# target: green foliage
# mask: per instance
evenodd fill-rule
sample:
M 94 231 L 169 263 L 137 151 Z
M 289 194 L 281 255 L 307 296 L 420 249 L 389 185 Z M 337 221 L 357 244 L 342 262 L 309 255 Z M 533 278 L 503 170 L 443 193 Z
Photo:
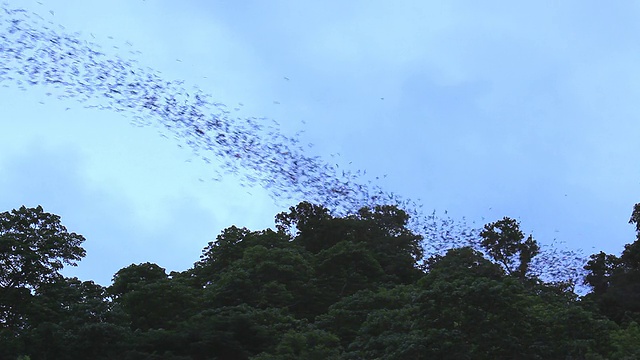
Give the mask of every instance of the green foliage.
M 196 284 L 203 286 L 214 283 L 221 276 L 222 272 L 227 269 L 236 261 L 241 260 L 244 256 L 244 251 L 253 246 L 259 245 L 268 249 L 277 248 L 285 248 L 289 246 L 289 236 L 269 230 L 252 232 L 245 228 L 239 228 L 232 226 L 222 231 L 224 232 L 217 237 L 215 242 L 210 242 L 203 251 L 199 261 L 195 263 L 193 268 L 190 272 Z
M 59 216 L 44 212 L 43 207 L 29 208 L 23 207 L 17 210 L 0 213 L 0 342 L 0 354 L 8 358 L 15 357 L 25 350 L 25 335 L 33 322 L 34 293 L 62 278 L 59 272 L 65 265 L 73 265 L 85 255 L 85 251 L 81 246 L 84 239 L 81 235 L 67 232 L 66 228 L 61 224 Z
M 318 254 L 342 243 L 360 244 L 365 247 L 380 265 L 386 276 L 388 281 L 410 282 L 416 279 L 419 274 L 416 263 L 421 260 L 423 255 L 420 236 L 413 233 L 406 227 L 409 217 L 405 212 L 394 206 L 377 206 L 373 209 L 363 208 L 356 214 L 342 218 L 332 217 L 327 209 L 321 206 L 303 202 L 295 207 L 291 207 L 289 213 L 281 213 L 276 216 L 276 225 L 281 233 L 292 233 L 293 225 L 297 228 L 293 242 L 313 254 Z
M 348 296 L 360 290 L 375 287 L 380 281 L 384 273 L 382 267 L 365 244 L 346 241 L 342 241 L 328 249 L 321 251 L 316 257 L 316 267 L 318 275 L 318 285 L 323 293 L 334 295 L 328 300 L 333 302 L 345 296 Z
M 422 261 L 421 238 L 407 229 L 408 214 L 393 206 L 365 208 L 347 217 L 333 217 L 325 208 L 305 202 L 276 217 L 278 230 L 253 231 L 233 226 L 224 230 L 214 242 L 209 243 L 191 270 L 167 274 L 164 268 L 152 263 L 134 264 L 117 271 L 109 288 L 75 278 L 64 278 L 57 273 L 62 263 L 75 261 L 84 251 L 61 253 L 43 246 L 56 260 L 29 257 L 29 250 L 14 246 L 25 259 L 21 264 L 18 256 L 9 259 L 25 266 L 41 274 L 25 274 L 22 278 L 8 268 L 7 278 L 20 278 L 0 288 L 0 307 L 4 321 L 0 325 L 0 358 L 63 359 L 251 359 L 255 360 L 328 359 L 637 359 L 640 331 L 636 321 L 640 291 L 639 242 L 627 245 L 620 257 L 601 253 L 593 255 L 586 267 L 589 272 L 586 280 L 595 290 L 583 299 L 559 284 L 547 284 L 529 273 L 528 266 L 539 250 L 536 242 L 522 233 L 517 222 L 508 218 L 484 226 L 481 243 L 489 258 L 467 246 Z M 5 245 L 20 243 L 18 234 L 28 234 L 27 228 L 14 225 L 3 240 Z M 640 209 L 637 205 L 631 220 L 640 219 Z M 51 236 L 57 231 L 44 231 L 36 234 Z M 619 327 L 602 313 L 621 323 Z M 48 217 L 34 210 L 35 217 Z
M 511 359 L 582 358 L 588 354 L 607 354 L 607 334 L 612 325 L 582 308 L 575 298 L 544 285 L 534 288 L 514 277 L 506 275 L 501 267 L 485 259 L 482 254 L 469 248 L 450 250 L 446 255 L 433 258 L 429 261 L 429 272 L 415 284 L 359 292 L 333 305 L 326 314 L 317 318 L 317 326 L 337 334 L 346 350 L 344 357 L 350 359 L 374 358 L 379 359 Z
M 110 294 L 117 298 L 145 286 L 168 278 L 165 270 L 156 264 L 149 263 L 136 264 L 133 264 L 116 272 L 113 278 L 113 282 L 109 289 Z
M 584 282 L 592 287 L 593 292 L 588 296 L 598 304 L 601 311 L 619 324 L 626 324 L 640 321 L 640 222 L 640 204 L 635 204 L 629 223 L 636 224 L 637 233 L 635 242 L 626 245 L 620 257 L 602 252 L 592 255 L 585 268 L 588 272 Z
M 85 256 L 85 250 L 80 246 L 85 239 L 80 235 L 73 233 L 68 233 L 66 229 L 60 222 L 59 216 L 44 212 L 42 207 L 32 208 L 23 207 L 9 212 L 0 213 L 0 261 L 3 270 L 0 274 L 0 288 L 15 288 L 26 287 L 32 289 L 60 276 L 59 272 L 65 264 L 74 266 L 78 260 Z
M 400 285 L 392 288 L 380 288 L 376 291 L 365 290 L 346 298 L 331 306 L 327 314 L 320 316 L 317 321 L 318 326 L 332 332 L 340 338 L 342 347 L 346 349 L 345 358 L 414 358 L 421 350 L 420 343 L 416 341 L 421 331 L 416 326 L 415 321 L 418 315 L 416 300 L 421 290 L 413 285 Z
M 206 292 L 212 303 L 217 306 L 231 306 L 246 304 L 263 309 L 273 307 L 278 308 L 301 309 L 304 305 L 313 289 L 310 283 L 313 277 L 313 269 L 304 253 L 295 247 L 285 248 L 267 248 L 261 245 L 256 245 L 245 250 L 242 258 L 234 262 L 227 268 L 219 272 L 217 280 L 208 287 Z
M 527 276 L 530 262 L 539 252 L 540 248 L 536 241 L 530 236 L 524 241 L 524 235 L 520 229 L 519 224 L 516 220 L 506 217 L 499 221 L 485 225 L 483 231 L 479 234 L 482 238 L 481 246 L 488 252 L 489 256 L 503 266 L 507 273 L 523 279 Z
M 424 291 L 421 296 L 419 309 L 421 327 L 425 328 L 425 341 L 429 346 L 429 351 L 434 358 L 509 358 L 522 352 L 530 342 L 528 331 L 522 332 L 522 326 L 529 323 L 525 311 L 528 304 L 521 283 L 505 276 L 501 268 L 485 259 L 480 253 L 468 248 L 451 250 L 443 257 L 430 264 L 430 272 L 419 282 Z
M 293 227 L 297 227 L 297 236 L 304 234 L 310 235 L 317 232 L 318 228 L 325 221 L 335 219 L 329 214 L 329 210 L 323 206 L 312 204 L 308 202 L 302 202 L 296 206 L 289 209 L 289 213 L 284 212 L 276 215 L 276 227 L 280 232 L 287 233 L 293 233 Z M 313 237 L 307 240 L 307 249 L 313 252 L 319 251 L 324 247 L 322 242 L 313 241 Z
M 626 328 L 616 330 L 611 334 L 614 350 L 611 354 L 611 359 L 628 360 L 636 359 L 640 358 L 640 326 L 635 322 L 630 322 Z
M 112 357 L 123 350 L 122 342 L 127 336 L 128 331 L 126 327 L 120 324 L 117 316 L 106 296 L 106 289 L 90 281 L 82 282 L 76 278 L 61 278 L 54 282 L 48 283 L 40 287 L 35 294 L 33 301 L 29 318 L 32 325 L 25 333 L 24 337 L 27 343 L 29 354 L 35 359 L 44 359 L 48 358 L 63 359 L 87 358 L 100 359 Z
M 422 237 L 414 233 L 407 228 L 409 217 L 407 213 L 395 206 L 377 206 L 373 209 L 362 208 L 353 219 L 353 226 L 357 241 L 366 244 L 380 264 L 387 277 L 388 281 L 392 282 L 409 283 L 416 280 L 420 275 L 417 264 L 424 256 L 421 243 Z
M 610 282 L 613 276 L 617 274 L 621 265 L 621 262 L 619 258 L 613 255 L 608 255 L 603 252 L 599 252 L 598 254 L 591 255 L 590 260 L 584 269 L 588 271 L 588 273 L 585 278 L 586 283 L 590 285 L 595 295 L 600 296 L 606 293 L 610 286 Z
M 316 329 L 311 326 L 307 326 L 306 328 L 291 330 L 285 333 L 280 342 L 272 353 L 264 352 L 257 356 L 250 358 L 253 360 L 295 360 L 299 359 L 318 360 L 337 360 L 341 358 L 341 351 L 339 337 L 325 331 Z
M 247 359 L 262 352 L 274 350 L 284 334 L 298 326 L 299 321 L 295 319 L 284 309 L 258 309 L 244 304 L 239 306 L 224 307 L 205 310 L 184 322 L 179 333 L 185 336 L 189 344 L 183 347 L 192 358 Z M 165 341 L 151 344 L 153 349 L 158 349 Z
M 134 264 L 120 270 L 115 274 L 112 285 L 108 290 L 114 297 L 114 304 L 118 305 L 127 315 L 131 330 L 173 329 L 183 320 L 197 311 L 199 301 L 201 297 L 201 293 L 189 285 L 180 276 L 175 279 L 168 277 L 164 269 L 155 264 L 145 263 L 137 265 Z
M 90 281 L 83 282 L 76 278 L 62 278 L 54 282 L 43 285 L 36 291 L 30 313 L 30 320 L 38 323 L 49 322 L 77 326 L 93 323 L 104 322 L 111 319 L 111 305 L 107 300 L 106 289 L 101 286 Z

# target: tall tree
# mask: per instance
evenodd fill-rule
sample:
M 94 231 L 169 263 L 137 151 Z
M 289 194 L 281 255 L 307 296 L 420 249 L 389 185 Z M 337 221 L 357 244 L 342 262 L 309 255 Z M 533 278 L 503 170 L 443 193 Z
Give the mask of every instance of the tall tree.
M 19 209 L 0 213 L 0 329 L 14 331 L 24 326 L 26 308 L 32 297 L 32 293 L 45 284 L 61 278 L 60 270 L 66 265 L 74 266 L 85 254 L 85 250 L 81 247 L 84 237 L 75 233 L 69 233 L 65 227 L 61 224 L 59 216 L 45 212 L 41 206 L 34 208 L 27 208 L 23 206 Z
M 485 225 L 479 236 L 482 238 L 481 245 L 495 261 L 502 265 L 506 272 L 523 280 L 527 275 L 531 261 L 539 252 L 540 247 L 530 234 L 525 241 L 524 233 L 520 229 L 520 224 L 516 220 L 506 217 L 502 218 L 504 219 Z
M 602 312 L 618 323 L 627 324 L 634 321 L 640 323 L 640 203 L 634 206 L 629 222 L 635 225 L 637 233 L 635 242 L 626 245 L 620 257 L 602 252 L 592 255 L 590 260 L 585 267 L 588 272 L 585 281 L 593 290 L 588 297 L 596 300 Z
M 200 293 L 197 289 L 185 283 L 184 277 L 169 278 L 164 268 L 149 262 L 140 264 L 133 264 L 118 271 L 113 279 L 113 283 L 108 290 L 114 297 L 114 303 L 121 307 L 127 316 L 132 330 L 145 330 L 162 328 L 167 329 L 174 328 L 179 322 L 183 321 L 196 312 Z
M 11 288 L 26 287 L 32 289 L 36 288 L 43 283 L 60 276 L 59 271 L 66 265 L 76 266 L 76 262 L 85 256 L 85 250 L 81 247 L 84 237 L 75 233 L 69 233 L 65 227 L 61 224 L 59 216 L 45 212 L 41 206 L 34 208 L 27 208 L 23 206 L 19 209 L 0 213 L 0 263 L 2 267 L 0 274 L 0 288 Z
M 246 228 L 240 228 L 232 226 L 223 230 L 221 234 L 217 236 L 216 240 L 209 243 L 203 250 L 199 260 L 189 272 L 191 276 L 191 280 L 199 286 L 206 286 L 211 284 L 219 278 L 223 272 L 235 262 L 243 258 L 246 250 L 254 246 L 260 245 L 268 249 L 279 248 L 285 248 L 290 246 L 289 242 L 290 238 L 285 234 L 281 232 L 275 232 L 270 229 L 262 231 L 251 231 Z
M 118 318 L 117 313 L 113 311 L 112 304 L 109 300 L 105 288 L 90 281 L 81 281 L 76 278 L 64 278 L 41 285 L 35 293 L 29 317 L 30 326 L 26 335 L 27 343 L 26 353 L 33 359 L 58 359 L 62 360 L 82 358 L 87 359 L 110 359 L 117 358 L 124 348 L 125 340 L 128 334 L 128 328 L 125 323 Z

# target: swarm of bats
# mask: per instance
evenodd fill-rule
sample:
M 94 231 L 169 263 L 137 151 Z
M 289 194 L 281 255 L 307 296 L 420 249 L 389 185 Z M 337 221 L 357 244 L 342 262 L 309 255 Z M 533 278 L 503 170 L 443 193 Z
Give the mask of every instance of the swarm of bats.
M 382 204 L 396 205 L 411 214 L 410 228 L 425 237 L 424 246 L 427 255 L 441 254 L 452 247 L 469 246 L 479 249 L 479 231 L 468 226 L 464 222 L 423 213 L 421 204 L 384 190 L 366 177 L 366 171 L 345 171 L 317 156 L 309 156 L 298 136 L 285 136 L 276 121 L 263 118 L 233 116 L 224 104 L 219 103 L 196 86 L 187 88 L 182 81 L 163 78 L 161 73 L 138 63 L 134 58 L 135 51 L 128 51 L 129 58 L 107 55 L 99 45 L 82 39 L 79 33 L 69 33 L 63 27 L 45 19 L 37 13 L 14 7 L 5 2 L 0 5 L 0 86 L 24 90 L 33 87 L 44 88 L 52 99 L 73 99 L 85 107 L 125 114 L 135 125 L 154 125 L 171 134 L 180 142 L 187 145 L 204 161 L 213 165 L 220 176 L 232 174 L 247 186 L 260 186 L 267 190 L 274 199 L 296 199 L 321 204 L 337 215 L 352 214 L 361 207 Z M 532 267 L 537 275 L 549 281 L 567 281 L 580 286 L 585 258 L 575 251 L 547 245 L 534 260 Z

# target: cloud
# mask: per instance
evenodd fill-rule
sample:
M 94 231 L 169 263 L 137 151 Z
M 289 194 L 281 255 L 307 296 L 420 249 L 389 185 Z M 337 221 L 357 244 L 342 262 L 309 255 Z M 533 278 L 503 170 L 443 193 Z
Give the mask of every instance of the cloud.
M 5 154 L 0 163 L 0 173 L 5 174 L 0 180 L 0 208 L 5 211 L 25 205 L 31 208 L 41 204 L 46 211 L 61 216 L 63 225 L 70 231 L 82 234 L 86 239 L 84 245 L 88 256 L 75 268 L 66 269 L 64 274 L 76 276 L 86 280 L 91 279 L 106 285 L 117 270 L 130 264 L 150 261 L 172 270 L 185 270 L 197 260 L 201 250 L 207 242 L 213 240 L 222 226 L 211 211 L 200 205 L 197 199 L 181 195 L 155 203 L 156 209 L 142 209 L 137 203 L 115 189 L 101 186 L 97 187 L 84 177 L 84 170 L 87 164 L 81 152 L 71 147 L 47 147 L 32 143 L 30 151 Z M 138 215 L 150 210 L 154 215 L 147 218 Z

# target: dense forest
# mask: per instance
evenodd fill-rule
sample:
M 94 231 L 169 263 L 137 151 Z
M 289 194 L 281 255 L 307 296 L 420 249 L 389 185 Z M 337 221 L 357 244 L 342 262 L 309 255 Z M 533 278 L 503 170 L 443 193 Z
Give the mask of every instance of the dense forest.
M 170 273 L 155 263 L 132 264 L 116 272 L 109 287 L 59 274 L 64 265 L 75 265 L 85 254 L 82 235 L 66 231 L 59 216 L 45 212 L 41 207 L 19 209 L 0 213 L 0 359 L 369 359 L 640 359 L 640 204 L 635 205 L 629 222 L 636 226 L 638 239 L 625 246 L 620 256 L 601 253 L 592 255 L 585 267 L 589 294 L 577 296 L 571 283 L 542 281 L 528 266 L 540 251 L 536 240 L 522 232 L 517 221 L 507 218 L 485 225 L 479 236 L 480 249 L 464 247 L 449 249 L 446 254 L 426 257 L 423 249 L 428 240 L 408 229 L 409 215 L 394 205 L 363 208 L 354 215 L 337 217 L 321 206 L 303 202 L 276 216 L 275 229 L 256 231 L 230 226 L 205 247 L 199 260 L 187 271 Z

